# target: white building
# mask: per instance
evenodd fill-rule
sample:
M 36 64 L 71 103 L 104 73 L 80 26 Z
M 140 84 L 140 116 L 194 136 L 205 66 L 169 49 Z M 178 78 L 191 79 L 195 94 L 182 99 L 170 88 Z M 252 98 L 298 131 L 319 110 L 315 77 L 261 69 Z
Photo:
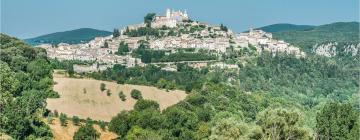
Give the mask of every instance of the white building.
M 164 16 L 155 16 L 154 20 L 151 24 L 151 27 L 154 28 L 160 28 L 164 26 L 172 28 L 176 27 L 178 23 L 179 23 L 185 20 L 188 20 L 188 17 L 186 9 L 184 12 L 167 9 L 166 11 L 166 15 Z

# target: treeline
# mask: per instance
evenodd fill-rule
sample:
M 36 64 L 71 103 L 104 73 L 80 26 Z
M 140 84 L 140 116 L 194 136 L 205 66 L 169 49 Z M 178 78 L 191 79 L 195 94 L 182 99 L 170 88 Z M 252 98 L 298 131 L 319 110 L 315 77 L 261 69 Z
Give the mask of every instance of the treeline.
M 177 64 L 177 70 L 179 70 L 175 72 L 160 70 L 162 68 L 151 65 L 144 67 L 138 67 L 138 66 L 130 68 L 126 68 L 125 66 L 116 64 L 113 68 L 110 68 L 100 73 L 96 72 L 87 74 L 85 75 L 100 80 L 106 80 L 115 81 L 120 84 L 124 84 L 125 83 L 130 84 L 145 85 L 149 85 L 156 86 L 160 88 L 173 89 L 180 89 L 185 90 L 189 92 L 194 88 L 201 88 L 201 83 L 205 76 L 209 71 L 205 69 L 203 70 L 199 70 L 191 68 L 184 64 Z
M 140 58 L 143 63 L 147 63 L 166 62 L 171 62 L 190 61 L 197 61 L 216 60 L 217 58 L 217 56 L 208 54 L 206 53 L 202 53 L 188 52 L 179 50 L 178 52 L 174 53 L 167 52 L 170 54 L 166 55 L 166 51 L 161 50 L 157 50 L 147 49 L 146 46 L 142 45 L 140 45 L 137 49 L 132 52 L 132 56 Z
M 160 32 L 159 29 L 157 29 L 149 27 L 141 27 L 137 29 L 130 30 L 127 28 L 123 34 L 128 36 L 130 37 L 134 37 L 149 36 L 153 36 L 158 37 L 160 36 Z
M 51 139 L 53 135 L 47 125 L 42 121 L 42 117 L 46 113 L 45 106 L 46 104 L 45 99 L 51 97 L 58 97 L 58 94 L 52 90 L 53 81 L 52 76 L 53 69 L 47 59 L 45 50 L 40 48 L 32 48 L 21 41 L 15 38 L 10 37 L 4 34 L 1 34 L 0 47 L 1 50 L 0 55 L 0 82 L 1 80 L 0 89 L 0 132 L 7 134 L 16 139 Z

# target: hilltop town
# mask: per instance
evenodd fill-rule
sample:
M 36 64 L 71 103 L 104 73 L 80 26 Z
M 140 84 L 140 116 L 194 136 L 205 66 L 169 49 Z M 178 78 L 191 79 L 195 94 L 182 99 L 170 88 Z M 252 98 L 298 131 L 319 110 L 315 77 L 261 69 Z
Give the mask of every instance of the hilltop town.
M 142 45 L 148 49 L 160 51 L 165 51 L 167 55 L 179 52 L 179 49 L 189 49 L 193 52 L 204 52 L 213 56 L 217 56 L 217 60 L 221 59 L 221 56 L 229 54 L 229 52 L 252 51 L 259 53 L 266 51 L 270 52 L 275 55 L 278 53 L 284 53 L 294 55 L 297 57 L 305 57 L 305 53 L 298 48 L 280 40 L 273 39 L 271 33 L 267 33 L 261 30 L 250 29 L 247 33 L 235 33 L 223 25 L 213 25 L 191 20 L 188 15 L 187 11 L 178 11 L 167 9 L 165 15 L 148 14 L 146 18 L 150 19 L 140 24 L 130 25 L 120 29 L 115 29 L 113 35 L 105 37 L 97 37 L 89 42 L 80 44 L 69 44 L 61 43 L 57 45 L 45 44 L 39 45 L 39 47 L 45 48 L 49 57 L 60 61 L 67 60 L 77 60 L 81 61 L 92 62 L 92 65 L 74 65 L 74 70 L 78 72 L 84 72 L 101 71 L 116 64 L 121 64 L 127 67 L 144 66 L 150 62 L 142 62 L 142 59 L 135 57 L 132 53 Z M 124 44 L 128 47 L 128 51 L 120 55 L 118 52 L 120 43 Z M 204 65 L 206 61 L 202 62 L 192 63 L 192 66 Z M 236 68 L 236 65 L 228 65 L 228 66 Z M 222 66 L 226 65 L 217 63 L 216 65 Z M 165 70 L 174 70 L 170 68 L 165 68 Z

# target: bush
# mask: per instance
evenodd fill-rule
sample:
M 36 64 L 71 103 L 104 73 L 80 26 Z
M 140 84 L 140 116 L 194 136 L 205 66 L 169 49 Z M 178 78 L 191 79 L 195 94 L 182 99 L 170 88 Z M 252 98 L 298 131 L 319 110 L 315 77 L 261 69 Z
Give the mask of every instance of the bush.
M 54 115 L 55 117 L 59 117 L 59 114 L 57 110 L 54 110 Z
M 52 116 L 48 116 L 47 118 L 47 122 L 50 124 L 53 124 L 53 120 L 54 120 Z
M 110 90 L 108 88 L 107 92 L 107 96 L 111 96 L 111 94 L 112 94 Z
M 141 92 L 139 90 L 133 89 L 131 92 L 131 97 L 135 99 L 143 99 Z
M 159 105 L 156 101 L 148 100 L 139 100 L 139 102 L 138 100 L 134 106 L 134 109 L 138 111 L 139 111 L 147 109 L 152 109 L 159 110 L 160 108 L 159 109 Z
M 103 83 L 101 83 L 100 88 L 101 91 L 105 91 L 106 89 L 106 85 Z
M 77 126 L 80 124 L 80 118 L 77 116 L 73 116 L 72 119 L 73 124 Z
M 106 123 L 103 121 L 99 121 L 99 125 L 102 130 L 105 131 L 106 129 Z
M 66 126 L 67 124 L 67 118 L 66 114 L 61 113 L 60 116 L 59 120 L 60 119 L 61 126 Z
M 130 117 L 128 113 L 129 112 L 123 111 L 116 116 L 112 118 L 109 124 L 109 131 L 113 132 L 122 137 L 126 136 L 127 133 L 130 128 Z
M 122 91 L 118 93 L 119 97 L 122 101 L 126 101 L 126 95 L 122 92 L 124 91 Z
M 95 140 L 99 138 L 100 137 L 100 133 L 97 132 L 92 126 L 93 125 L 87 124 L 85 125 L 80 127 L 75 133 L 73 137 L 74 140 Z

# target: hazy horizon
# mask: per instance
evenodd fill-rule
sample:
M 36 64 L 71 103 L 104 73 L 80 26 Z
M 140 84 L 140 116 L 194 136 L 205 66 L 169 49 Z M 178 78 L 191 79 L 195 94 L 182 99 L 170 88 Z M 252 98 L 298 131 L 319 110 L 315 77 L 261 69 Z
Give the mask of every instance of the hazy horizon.
M 340 0 L 334 1 L 321 0 L 315 1 L 310 0 L 291 2 L 284 0 L 277 0 L 261 1 L 261 6 L 258 0 L 253 0 L 237 1 L 233 0 L 223 1 L 207 1 L 203 0 L 195 1 L 186 0 L 180 1 L 165 1 L 155 0 L 151 1 L 145 0 L 121 1 L 108 0 L 106 1 L 87 1 L 83 0 L 75 1 L 66 0 L 60 1 L 39 0 L 35 1 L 7 0 L 1 0 L 1 32 L 23 39 L 30 38 L 50 33 L 59 32 L 81 28 L 92 28 L 102 30 L 111 31 L 115 28 L 123 27 L 130 24 L 142 23 L 143 17 L 146 13 L 153 12 L 160 14 L 164 14 L 166 8 L 170 8 L 178 10 L 187 10 L 190 17 L 195 20 L 212 24 L 218 24 L 223 23 L 236 32 L 246 31 L 249 27 L 258 27 L 280 23 L 288 23 L 300 25 L 318 25 L 327 24 L 335 22 L 350 22 L 354 21 L 359 22 L 359 1 L 355 0 L 341 1 Z

